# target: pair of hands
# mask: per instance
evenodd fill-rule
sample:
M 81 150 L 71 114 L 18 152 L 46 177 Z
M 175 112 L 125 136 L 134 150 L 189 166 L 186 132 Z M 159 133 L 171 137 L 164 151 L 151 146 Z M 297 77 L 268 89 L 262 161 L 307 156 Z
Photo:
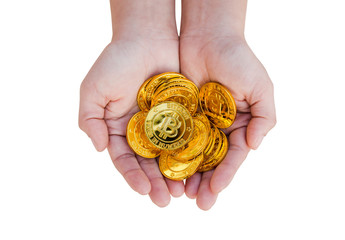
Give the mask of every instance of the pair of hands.
M 141 37 L 135 40 L 118 38 L 112 41 L 103 51 L 81 84 L 79 122 L 80 128 L 88 134 L 97 150 L 102 151 L 107 147 L 114 165 L 123 176 L 132 189 L 141 194 L 148 194 L 153 202 L 158 206 L 163 207 L 168 205 L 172 196 L 179 197 L 184 193 L 190 198 L 195 199 L 199 208 L 206 210 L 212 207 L 216 200 L 218 195 L 230 182 L 251 148 L 256 149 L 260 144 L 263 138 L 275 124 L 275 112 L 273 96 L 273 86 L 263 66 L 251 51 L 243 37 L 219 36 L 203 37 L 183 35 L 174 37 L 161 35 L 153 37 Z M 126 126 L 129 120 L 139 109 L 136 102 L 137 91 L 143 82 L 151 76 L 167 71 L 172 72 L 180 72 L 195 83 L 199 87 L 208 81 L 218 81 L 230 90 L 236 102 L 238 115 L 234 123 L 230 128 L 223 130 L 229 138 L 230 146 L 226 157 L 216 169 L 205 173 L 197 173 L 185 181 L 174 181 L 164 178 L 160 172 L 156 159 L 145 159 L 136 155 L 129 147 L 126 140 Z

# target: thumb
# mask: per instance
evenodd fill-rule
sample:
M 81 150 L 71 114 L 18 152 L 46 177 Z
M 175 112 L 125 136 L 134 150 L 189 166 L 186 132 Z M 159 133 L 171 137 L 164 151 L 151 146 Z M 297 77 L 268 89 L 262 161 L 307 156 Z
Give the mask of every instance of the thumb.
M 104 120 L 104 109 L 107 103 L 104 97 L 100 95 L 94 86 L 90 86 L 88 82 L 84 81 L 81 85 L 80 92 L 80 97 L 79 120 L 79 125 L 80 129 L 84 131 L 91 139 L 97 151 L 103 151 L 108 145 L 109 138 L 107 126 Z
M 252 118 L 249 123 L 247 129 L 246 137 L 248 146 L 253 149 L 257 149 L 262 141 L 264 137 L 276 124 L 276 115 L 274 101 L 273 85 L 271 81 L 267 81 L 268 84 L 261 86 L 253 91 L 249 101 L 249 105 L 251 106 L 251 112 Z

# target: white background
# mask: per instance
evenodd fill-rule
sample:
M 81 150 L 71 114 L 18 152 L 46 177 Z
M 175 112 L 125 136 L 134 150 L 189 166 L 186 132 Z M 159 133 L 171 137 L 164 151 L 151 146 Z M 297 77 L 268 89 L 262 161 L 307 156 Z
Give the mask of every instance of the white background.
M 274 83 L 278 124 L 268 135 L 259 149 L 251 152 L 229 187 L 221 193 L 215 206 L 207 212 L 198 209 L 194 201 L 184 196 L 173 199 L 168 207 L 161 209 L 152 204 L 148 196 L 141 196 L 132 191 L 114 167 L 107 152 L 99 153 L 95 151 L 89 139 L 78 127 L 77 122 L 79 98 L 79 85 L 94 61 L 111 38 L 111 26 L 109 4 L 107 0 L 62 0 L 58 1 L 36 0 L 27 1 L 23 0 L 9 1 L 1 0 L 0 7 L 0 239 L 187 239 L 345 239 L 345 127 L 344 101 L 345 63 L 345 18 L 343 1 L 292 0 L 288 1 L 266 0 L 248 2 L 246 36 L 249 44 L 267 69 Z M 179 19 L 180 2 L 177 2 L 177 15 Z

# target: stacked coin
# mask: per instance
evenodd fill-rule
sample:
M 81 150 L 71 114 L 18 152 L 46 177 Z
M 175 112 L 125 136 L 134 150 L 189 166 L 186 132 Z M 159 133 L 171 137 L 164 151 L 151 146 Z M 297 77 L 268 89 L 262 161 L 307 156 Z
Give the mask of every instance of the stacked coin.
M 225 87 L 218 83 L 210 82 L 201 87 L 200 92 L 196 85 L 181 74 L 169 72 L 157 75 L 145 81 L 139 90 L 137 97 L 138 106 L 141 110 L 132 117 L 128 123 L 127 128 L 127 140 L 130 147 L 136 154 L 146 158 L 155 158 L 159 156 L 159 166 L 160 170 L 165 177 L 174 180 L 183 180 L 193 175 L 196 171 L 203 172 L 213 169 L 224 159 L 228 150 L 228 141 L 224 133 L 217 128 L 227 128 L 234 122 L 236 114 L 236 108 L 234 100 L 229 92 Z M 202 112 L 197 112 L 199 103 Z

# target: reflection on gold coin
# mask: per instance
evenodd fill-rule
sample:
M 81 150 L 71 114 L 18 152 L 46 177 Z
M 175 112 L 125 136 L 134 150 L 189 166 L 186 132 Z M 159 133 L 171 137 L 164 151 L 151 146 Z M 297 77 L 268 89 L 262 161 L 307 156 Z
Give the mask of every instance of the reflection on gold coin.
M 193 122 L 194 126 L 193 133 L 191 139 L 187 144 L 180 148 L 169 152 L 176 160 L 181 161 L 187 161 L 195 157 L 204 151 L 208 143 L 210 135 L 210 126 L 209 122 L 207 118 L 204 114 L 200 113 L 196 113 L 196 114 L 193 118 Z
M 150 81 L 146 84 L 145 88 L 146 96 L 146 101 L 149 107 L 151 104 L 152 97 L 157 88 L 163 83 L 171 79 L 178 78 L 186 78 L 182 74 L 173 72 L 168 72 L 160 74 L 159 74 L 152 77 Z
M 216 128 L 214 128 L 215 132 L 214 131 L 215 135 L 214 142 L 212 147 L 208 152 L 204 152 L 204 159 L 198 170 L 199 172 L 203 172 L 205 168 L 209 168 L 209 167 L 214 161 L 216 157 L 221 149 L 223 140 L 220 131 Z
M 198 112 L 193 115 L 193 119 L 197 119 L 202 122 L 203 122 L 203 123 L 205 126 L 205 131 L 209 133 L 210 133 L 211 129 L 211 124 L 207 117 L 202 112 Z
M 203 161 L 198 170 L 198 172 L 203 172 L 208 171 L 214 169 L 217 165 L 221 164 L 220 163 L 225 157 L 227 153 L 228 149 L 228 141 L 226 136 L 222 131 L 218 131 L 220 132 L 220 144 L 217 150 L 213 152 L 213 155 L 209 156 L 209 158 Z
M 222 138 L 222 145 L 218 155 L 216 157 L 213 163 L 213 165 L 212 167 L 214 168 L 220 164 L 225 157 L 228 151 L 228 144 L 229 146 L 227 136 L 221 131 L 220 131 Z
M 203 159 L 203 155 L 202 153 L 197 156 L 189 161 L 183 162 L 177 160 L 166 152 L 164 151 L 163 151 L 159 159 L 159 167 L 162 174 L 166 177 L 173 180 L 182 180 L 187 178 L 194 174 L 197 170 L 199 166 Z
M 205 160 L 205 155 L 208 160 L 208 156 L 211 155 L 211 151 L 213 150 L 215 142 L 215 140 L 219 138 L 219 131 L 216 126 L 212 123 L 210 123 L 211 128 L 210 133 L 210 135 L 208 143 L 205 149 L 204 150 L 204 158 Z
M 151 106 L 151 107 L 162 102 L 169 101 L 176 102 L 181 104 L 186 108 L 187 108 L 192 115 L 196 112 L 198 105 L 198 100 L 194 93 L 191 89 L 180 87 L 176 87 L 172 88 L 168 88 L 162 91 L 158 94 L 156 95 L 154 99 L 152 99 Z
M 126 135 L 127 141 L 132 150 L 138 155 L 139 155 L 145 158 L 153 158 L 159 156 L 160 152 L 160 150 L 151 143 L 146 136 L 145 133 L 144 125 L 146 114 L 146 113 L 142 111 L 137 113 L 132 117 L 128 123 L 127 127 L 127 131 Z
M 193 132 L 193 121 L 191 116 L 188 110 L 182 105 L 178 103 L 174 102 L 163 102 L 152 107 L 148 113 L 145 122 L 145 132 L 150 142 L 154 144 L 158 148 L 166 150 L 173 150 L 181 147 L 186 144 L 189 140 Z
M 172 78 L 174 79 L 169 79 L 169 80 L 161 84 L 156 90 L 152 97 L 153 100 L 160 92 L 161 92 L 167 89 L 172 88 L 180 87 L 181 88 L 186 88 L 194 93 L 196 98 L 200 97 L 199 96 L 199 91 L 197 87 L 191 80 L 184 78 Z
M 137 101 L 139 108 L 143 111 L 148 111 L 150 108 L 146 100 L 146 94 L 147 96 L 146 88 L 147 84 L 153 79 L 151 78 L 149 78 L 142 84 L 138 92 L 137 97 Z
M 232 125 L 235 119 L 236 115 L 236 105 L 234 100 L 230 92 L 225 87 L 218 83 L 213 82 L 209 82 L 201 87 L 199 96 L 200 104 L 201 109 L 210 120 L 212 122 L 219 128 L 226 128 Z

